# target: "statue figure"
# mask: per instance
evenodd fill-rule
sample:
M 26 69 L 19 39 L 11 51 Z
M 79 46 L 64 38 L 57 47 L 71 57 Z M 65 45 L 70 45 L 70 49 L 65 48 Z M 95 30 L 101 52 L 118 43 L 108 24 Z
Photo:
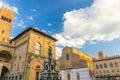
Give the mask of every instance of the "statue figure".
M 51 64 L 52 60 L 52 52 L 51 54 L 52 50 L 50 46 L 48 49 L 48 51 L 49 61 Z

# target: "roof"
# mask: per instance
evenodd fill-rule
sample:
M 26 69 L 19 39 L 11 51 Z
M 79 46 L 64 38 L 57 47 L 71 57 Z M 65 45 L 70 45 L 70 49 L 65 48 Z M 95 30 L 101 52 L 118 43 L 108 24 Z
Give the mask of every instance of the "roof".
M 45 34 L 45 33 L 38 30 L 32 27 L 30 27 L 28 28 L 19 34 L 14 38 L 11 40 L 13 41 L 17 39 L 22 35 L 31 30 L 38 33 L 48 37 L 56 41 L 57 41 L 57 39 L 47 34 Z
M 114 56 L 116 57 L 111 57 L 103 59 L 98 59 L 93 61 L 96 62 L 103 61 L 116 59 L 120 59 L 120 56 Z

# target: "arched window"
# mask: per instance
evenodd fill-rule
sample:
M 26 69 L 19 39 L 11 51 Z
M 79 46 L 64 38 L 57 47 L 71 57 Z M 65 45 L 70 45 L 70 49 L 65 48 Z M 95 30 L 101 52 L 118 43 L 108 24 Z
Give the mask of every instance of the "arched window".
M 68 72 L 67 76 L 67 80 L 70 80 L 70 74 Z
M 113 65 L 114 64 L 110 63 L 110 67 L 113 67 Z
M 118 67 L 118 63 L 116 61 L 115 63 L 115 67 Z
M 104 68 L 107 68 L 107 64 L 105 62 L 104 64 Z
M 35 46 L 35 54 L 39 54 L 40 52 L 41 47 L 39 43 L 36 43 Z

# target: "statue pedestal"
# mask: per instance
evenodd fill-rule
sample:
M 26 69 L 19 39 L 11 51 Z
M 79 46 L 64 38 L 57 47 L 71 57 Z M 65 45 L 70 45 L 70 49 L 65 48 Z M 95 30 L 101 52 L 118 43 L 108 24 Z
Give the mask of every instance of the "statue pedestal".
M 48 61 L 46 62 L 44 62 L 44 70 L 42 71 L 40 80 L 59 80 L 58 77 L 58 71 L 55 70 L 56 62 L 52 60 L 52 52 L 51 54 L 52 50 L 50 46 L 48 49 Z
M 55 66 L 56 66 L 55 62 L 49 63 L 51 62 L 44 62 L 44 71 L 42 71 L 41 78 L 40 80 L 59 80 L 58 77 L 58 71 L 55 70 Z

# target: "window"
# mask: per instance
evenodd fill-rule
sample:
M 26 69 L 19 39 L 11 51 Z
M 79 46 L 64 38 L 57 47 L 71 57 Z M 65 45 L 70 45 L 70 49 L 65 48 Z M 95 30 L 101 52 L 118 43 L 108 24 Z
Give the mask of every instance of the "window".
M 99 69 L 99 67 L 100 66 L 96 65 L 96 69 Z
M 40 66 L 37 66 L 36 69 L 40 69 Z
M 16 80 L 19 78 L 16 76 L 15 79 Z
M 9 80 L 11 80 L 11 77 L 9 77 Z
M 107 70 L 107 73 L 109 73 L 109 70 Z
M 18 72 L 19 70 L 19 65 L 18 63 L 17 70 Z
M 35 54 L 39 55 L 38 54 L 40 53 L 40 48 L 41 48 L 39 43 L 36 43 L 35 46 Z
M 10 19 L 4 16 L 1 16 L 1 20 L 3 20 L 10 23 L 12 20 L 13 19 Z
M 107 64 L 105 62 L 104 64 L 104 68 L 107 68 Z
M 67 80 L 70 80 L 70 74 L 68 72 L 67 76 Z
M 95 76 L 98 78 L 99 76 L 100 75 Z
M 8 23 L 9 18 L 7 18 L 6 20 Z
M 3 17 L 5 16 L 1 16 L 1 19 L 5 18 Z
M 98 74 L 98 71 L 96 71 L 96 74 Z
M 105 73 L 105 70 L 102 72 Z
M 103 68 L 102 64 L 100 64 L 100 68 Z
M 22 75 L 19 75 L 19 80 L 23 79 L 22 78 Z
M 77 80 L 80 80 L 80 77 L 78 72 L 77 75 Z
M 116 61 L 115 63 L 115 67 L 118 67 L 118 63 Z
M 11 22 L 11 20 L 10 18 L 8 22 Z
M 12 80 L 14 80 L 14 77 L 12 77 Z
M 4 30 L 2 30 L 2 33 L 4 33 Z
M 39 80 L 39 72 L 36 72 L 36 80 Z
M 40 65 L 36 66 L 36 80 L 39 80 L 40 76 L 40 72 L 39 72 L 40 70 L 40 66 L 38 66 Z
M 111 71 L 114 73 L 114 70 Z
M 114 64 L 110 63 L 110 67 L 113 67 L 113 65 Z
M 69 54 L 66 54 L 66 60 L 69 60 Z
M 6 17 L 5 17 L 2 19 L 6 21 Z

